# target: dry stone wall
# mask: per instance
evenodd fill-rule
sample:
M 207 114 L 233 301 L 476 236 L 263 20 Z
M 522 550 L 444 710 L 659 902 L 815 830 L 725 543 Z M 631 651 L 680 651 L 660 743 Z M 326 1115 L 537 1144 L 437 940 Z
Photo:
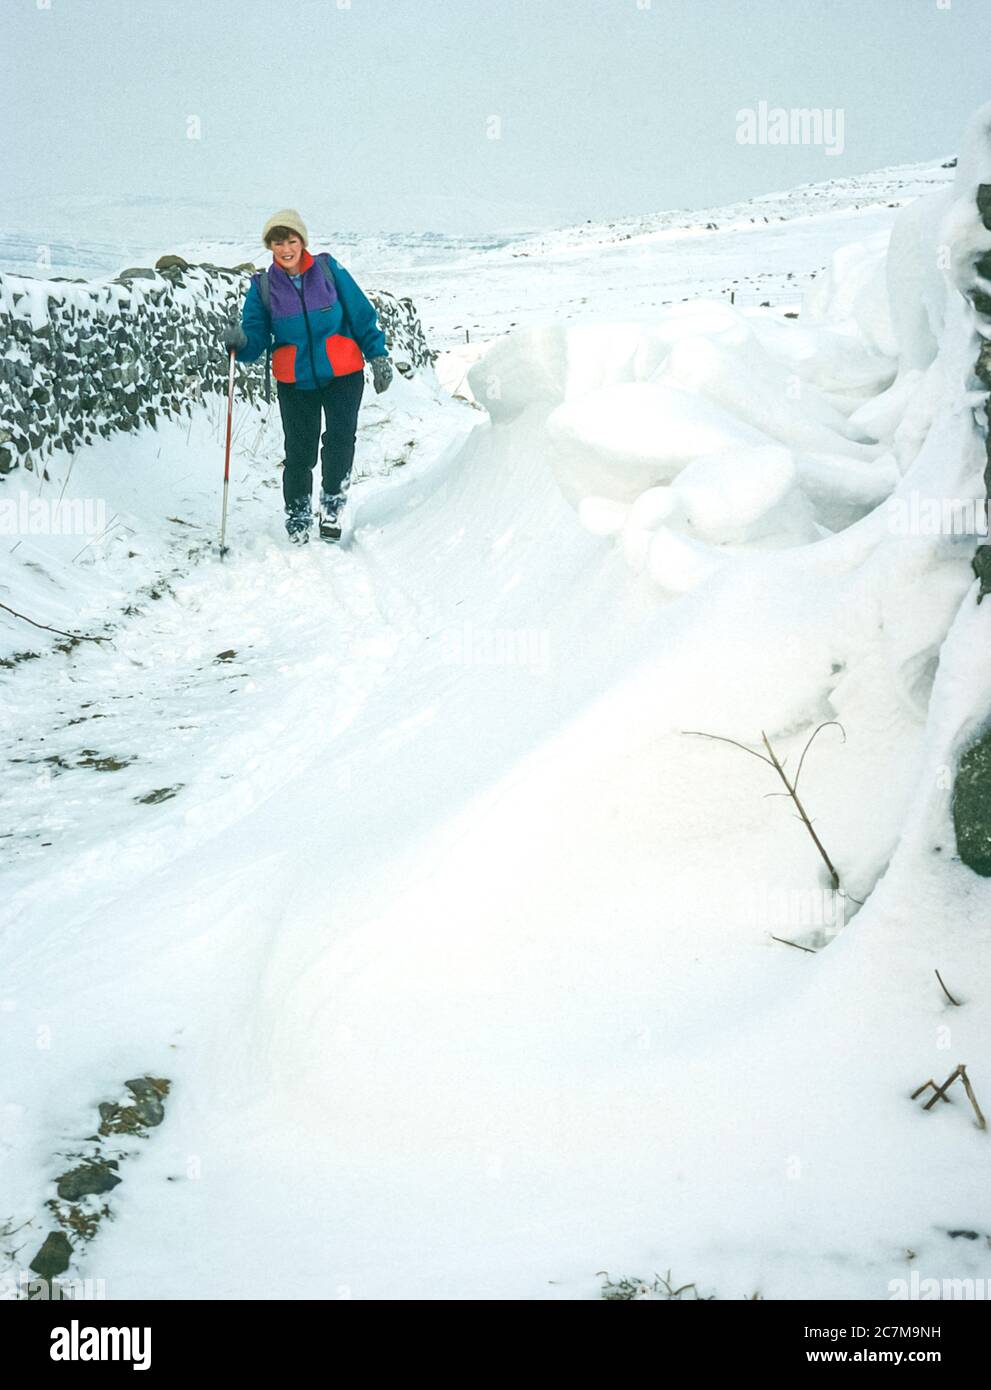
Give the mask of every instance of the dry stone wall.
M 158 417 L 184 414 L 208 392 L 226 392 L 228 364 L 220 339 L 224 326 L 240 312 L 253 266 L 232 268 L 190 264 L 176 256 L 165 256 L 153 268 L 131 268 L 111 281 L 43 280 L 0 273 L 0 476 L 20 467 L 37 468 L 56 448 L 72 451 L 98 437 L 157 423 Z M 368 295 L 376 307 L 394 365 L 406 375 L 432 365 L 437 355 L 428 346 L 413 301 L 375 290 Z M 253 400 L 264 390 L 264 359 L 254 364 L 237 364 L 238 391 Z

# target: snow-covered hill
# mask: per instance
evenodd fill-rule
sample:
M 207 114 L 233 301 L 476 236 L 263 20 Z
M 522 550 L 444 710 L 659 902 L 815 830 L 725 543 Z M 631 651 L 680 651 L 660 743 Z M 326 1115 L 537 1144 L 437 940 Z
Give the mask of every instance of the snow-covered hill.
M 668 209 L 638 217 L 541 230 L 502 231 L 486 237 L 429 232 L 371 235 L 337 231 L 314 217 L 310 240 L 332 249 L 364 283 L 416 298 L 435 346 L 448 346 L 527 323 L 595 314 L 608 317 L 655 309 L 684 298 L 735 293 L 738 303 L 795 301 L 836 245 L 890 226 L 892 208 L 948 184 L 953 177 L 946 160 L 873 171 L 858 177 L 827 180 L 711 209 Z M 81 200 L 62 197 L 35 206 L 33 223 L 0 227 L 0 269 L 38 277 L 109 276 L 133 265 L 151 265 L 166 252 L 223 266 L 266 261 L 257 233 L 271 209 L 233 207 L 223 202 L 164 204 L 157 200 Z M 225 224 L 241 227 L 240 233 L 206 236 L 196 231 Z M 758 255 L 751 233 L 763 232 Z M 783 239 L 773 229 L 788 223 Z
M 288 550 L 280 531 L 276 423 L 240 408 L 228 559 L 215 559 L 221 415 L 101 443 L 53 464 L 43 492 L 104 499 L 115 523 L 93 538 L 24 536 L 2 542 L 0 602 L 60 630 L 112 639 L 70 645 L 7 615 L 5 841 L 0 958 L 2 1241 L 12 1289 L 52 1223 L 44 1204 L 126 1079 L 148 1075 L 170 1082 L 164 1123 L 139 1142 L 109 1139 L 123 1179 L 73 1258 L 73 1272 L 105 1280 L 107 1297 L 597 1298 L 604 1278 L 667 1272 L 721 1298 L 891 1298 L 893 1280 L 989 1276 L 988 1143 L 961 1097 L 926 1113 L 911 1092 L 962 1061 L 989 1106 L 988 887 L 955 860 L 945 776 L 991 685 L 972 653 L 987 642 L 991 610 L 970 600 L 972 537 L 898 529 L 917 495 L 978 497 L 982 462 L 969 399 L 974 317 L 934 254 L 949 229 L 971 253 L 974 186 L 988 179 L 985 107 L 958 170 L 881 176 L 811 208 L 808 189 L 773 204 L 784 220 L 714 229 L 657 225 L 620 240 L 569 235 L 403 268 L 402 283 L 449 352 L 441 375 L 474 405 L 420 376 L 364 403 L 348 547 Z M 829 719 L 802 765 L 802 797 L 840 875 L 841 899 L 770 768 L 703 731 L 759 748 L 762 731 L 793 770 L 813 730 Z M 452 348 L 465 324 L 483 342 Z

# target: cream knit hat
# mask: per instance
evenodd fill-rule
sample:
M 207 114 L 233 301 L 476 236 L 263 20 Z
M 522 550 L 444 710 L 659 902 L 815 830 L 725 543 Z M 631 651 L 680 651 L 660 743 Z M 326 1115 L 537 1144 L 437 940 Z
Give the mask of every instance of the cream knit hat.
M 279 226 L 287 227 L 298 233 L 305 245 L 308 239 L 307 229 L 298 211 L 291 208 L 285 208 L 273 214 L 265 223 L 262 234 L 263 244 L 267 244 L 267 237 L 272 229 Z

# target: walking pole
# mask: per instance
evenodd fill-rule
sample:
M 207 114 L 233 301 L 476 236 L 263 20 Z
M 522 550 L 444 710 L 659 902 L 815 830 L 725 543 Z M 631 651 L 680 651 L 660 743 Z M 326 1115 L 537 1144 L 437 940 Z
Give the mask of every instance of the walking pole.
M 225 457 L 222 519 L 220 539 L 220 558 L 222 559 L 227 552 L 225 541 L 228 504 L 230 456 L 231 448 L 233 399 L 234 391 L 235 359 L 235 349 L 231 348 L 229 355 L 228 397 L 227 410 Z

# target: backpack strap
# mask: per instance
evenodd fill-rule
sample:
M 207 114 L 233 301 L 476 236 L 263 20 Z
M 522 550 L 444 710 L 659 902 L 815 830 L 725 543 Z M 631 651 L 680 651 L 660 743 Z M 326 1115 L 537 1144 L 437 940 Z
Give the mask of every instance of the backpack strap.
M 316 258 L 320 265 L 328 284 L 337 289 L 336 282 L 330 264 L 330 253 L 320 253 Z M 337 292 L 339 302 L 341 307 L 343 323 L 346 335 L 356 341 L 345 303 L 338 290 Z
M 319 253 L 316 259 L 320 265 L 326 280 L 328 284 L 336 290 L 336 285 L 329 261 L 329 253 Z
M 261 300 L 266 312 L 270 312 L 270 286 L 268 274 L 268 270 L 266 269 L 256 274 L 256 280 L 258 287 Z
M 270 316 L 270 285 L 268 272 L 267 268 L 255 275 L 255 280 L 264 309 Z M 268 404 L 271 400 L 271 345 L 266 349 L 265 368 L 265 399 Z

